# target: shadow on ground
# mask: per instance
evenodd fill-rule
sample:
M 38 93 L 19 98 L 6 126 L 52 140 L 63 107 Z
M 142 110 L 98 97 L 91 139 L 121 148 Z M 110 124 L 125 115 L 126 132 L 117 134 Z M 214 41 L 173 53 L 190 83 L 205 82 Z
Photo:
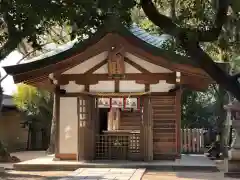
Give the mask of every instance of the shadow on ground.
M 7 173 L 4 173 L 0 174 L 0 180 L 62 180 L 60 179 L 64 180 L 68 180 L 69 177 L 69 180 L 76 179 L 76 178 L 77 177 L 77 179 L 82 179 L 86 178 L 84 176 L 45 176 L 29 174 L 13 173 L 15 174 L 11 173 L 5 172 Z M 88 177 L 89 180 L 89 178 L 94 179 L 101 179 L 104 177 L 98 176 L 93 176 L 95 175 Z
M 5 173 L 1 173 L 0 176 L 0 180 L 41 180 L 45 179 L 45 177 L 37 175 L 20 174 Z

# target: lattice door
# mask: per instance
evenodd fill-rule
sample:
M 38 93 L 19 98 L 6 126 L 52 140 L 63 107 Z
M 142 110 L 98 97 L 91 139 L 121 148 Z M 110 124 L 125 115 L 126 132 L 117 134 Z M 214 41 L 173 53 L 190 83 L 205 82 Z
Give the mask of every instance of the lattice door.
M 79 97 L 77 102 L 78 114 L 78 160 L 92 160 L 94 157 L 94 153 L 95 145 L 94 147 L 95 139 L 94 124 L 93 124 L 91 112 L 92 111 L 91 106 L 91 98 L 89 97 Z

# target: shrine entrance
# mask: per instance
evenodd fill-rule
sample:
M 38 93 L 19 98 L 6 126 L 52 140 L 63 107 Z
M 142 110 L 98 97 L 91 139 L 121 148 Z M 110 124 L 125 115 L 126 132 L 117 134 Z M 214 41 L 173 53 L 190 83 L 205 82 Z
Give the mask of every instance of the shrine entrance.
M 96 98 L 97 103 L 98 107 L 98 115 L 96 137 L 96 151 L 95 158 L 99 160 L 140 160 L 141 157 L 140 152 L 140 131 L 142 119 L 142 108 L 143 108 L 140 104 L 140 98 Z
M 110 108 L 99 108 L 99 114 L 98 112 L 99 120 L 100 123 L 99 124 L 99 129 L 96 131 L 100 134 L 103 134 L 104 131 L 107 131 L 108 127 L 108 114 L 110 110 Z

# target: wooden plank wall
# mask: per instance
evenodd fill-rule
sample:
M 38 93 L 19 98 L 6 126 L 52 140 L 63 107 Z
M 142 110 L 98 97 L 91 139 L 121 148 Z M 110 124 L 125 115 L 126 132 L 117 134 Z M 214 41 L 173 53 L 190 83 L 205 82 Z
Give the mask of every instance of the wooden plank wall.
M 153 111 L 153 156 L 154 160 L 165 159 L 175 159 L 177 149 L 176 146 L 176 100 L 175 96 L 152 96 L 151 99 Z
M 141 112 L 139 111 L 129 112 L 131 111 L 122 111 L 120 114 L 120 125 L 119 129 L 122 130 L 140 130 L 141 114 Z

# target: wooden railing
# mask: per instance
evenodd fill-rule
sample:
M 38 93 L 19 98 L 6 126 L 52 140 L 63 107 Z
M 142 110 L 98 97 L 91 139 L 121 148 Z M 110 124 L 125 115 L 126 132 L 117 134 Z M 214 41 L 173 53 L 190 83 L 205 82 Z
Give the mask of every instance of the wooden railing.
M 139 158 L 140 156 L 140 133 L 116 133 L 115 135 L 113 131 L 112 133 L 108 134 L 101 134 L 96 136 L 96 159 L 105 160 L 105 159 L 110 160 L 108 159 L 125 160 L 134 160 Z
M 194 153 L 192 154 L 204 153 L 204 134 L 205 130 L 203 129 L 181 129 L 181 133 L 182 147 L 182 153 Z

